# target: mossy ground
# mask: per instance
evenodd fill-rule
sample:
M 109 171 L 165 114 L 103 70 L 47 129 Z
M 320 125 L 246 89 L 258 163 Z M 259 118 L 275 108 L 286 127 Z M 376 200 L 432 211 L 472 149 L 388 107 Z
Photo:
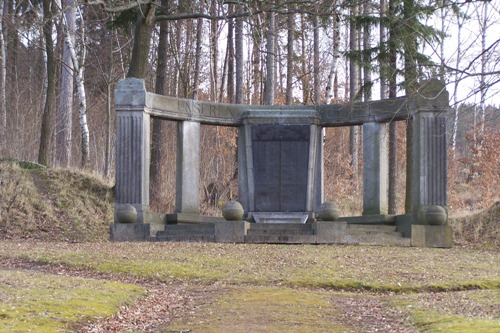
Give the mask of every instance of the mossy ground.
M 254 286 L 226 287 L 213 291 L 205 290 L 198 301 L 200 305 L 194 313 L 168 326 L 165 331 L 181 331 L 213 333 L 228 332 L 242 333 L 249 332 L 268 332 L 272 333 L 285 332 L 349 332 L 349 328 L 338 320 L 338 314 L 331 300 L 332 296 L 332 291 L 281 287 Z
M 30 271 L 20 271 L 0 270 L 0 332 L 68 332 L 86 322 L 104 316 L 109 316 L 117 312 L 120 306 L 132 302 L 144 293 L 144 289 L 135 285 L 111 281 L 106 281 L 73 277 L 66 277 Z
M 500 252 L 462 248 L 434 249 L 351 246 L 300 246 L 198 243 L 66 243 L 0 241 L 0 262 L 19 261 L 42 267 L 65 267 L 69 270 L 92 272 L 113 280 L 135 279 L 171 284 L 189 285 L 190 293 L 195 295 L 196 308 L 170 323 L 164 331 L 189 329 L 193 332 L 283 332 L 328 332 L 332 327 L 339 332 L 371 332 L 364 325 L 366 320 L 376 322 L 383 319 L 388 312 L 407 319 L 412 329 L 400 332 L 465 332 L 472 327 L 482 327 L 485 332 L 498 326 L 500 278 Z M 370 317 L 374 308 L 373 304 L 377 305 L 380 315 L 374 319 Z M 95 316 L 108 316 L 109 312 L 99 310 Z M 348 317 L 359 312 L 369 315 Z M 455 311 L 449 311 L 451 303 Z

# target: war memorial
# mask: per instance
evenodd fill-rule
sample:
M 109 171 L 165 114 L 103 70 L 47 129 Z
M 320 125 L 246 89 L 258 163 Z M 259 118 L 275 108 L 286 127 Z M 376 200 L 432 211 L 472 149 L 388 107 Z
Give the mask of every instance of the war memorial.
M 367 102 L 311 106 L 281 106 L 220 104 L 162 96 L 146 91 L 143 80 L 130 78 L 120 81 L 115 92 L 116 126 L 116 178 L 115 219 L 110 228 L 111 241 L 195 241 L 245 243 L 334 244 L 361 244 L 430 247 L 452 247 L 452 229 L 447 223 L 447 192 L 446 115 L 448 107 L 448 93 L 441 82 L 434 80 L 424 81 L 414 96 Z M 332 203 L 323 201 L 323 127 L 363 126 L 363 216 L 341 217 Z M 200 162 L 200 124 L 238 127 L 238 201 L 227 202 L 223 209 L 223 217 L 201 216 L 199 206 Z M 149 205 L 150 121 L 151 117 L 177 121 L 176 192 L 176 212 L 152 212 Z M 412 178 L 412 213 L 404 215 L 387 215 L 387 179 L 388 175 L 387 126 L 388 122 L 412 119 L 412 174 L 407 176 Z

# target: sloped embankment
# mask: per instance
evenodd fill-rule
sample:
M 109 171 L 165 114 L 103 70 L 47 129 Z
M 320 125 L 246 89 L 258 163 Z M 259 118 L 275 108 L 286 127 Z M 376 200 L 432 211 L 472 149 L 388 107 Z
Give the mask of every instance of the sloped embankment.
M 0 161 L 0 239 L 31 239 L 51 241 L 68 241 L 72 242 L 93 241 L 106 241 L 109 236 L 109 225 L 112 221 L 113 215 L 113 196 L 111 186 L 93 175 L 77 171 L 64 169 L 47 169 L 27 162 Z

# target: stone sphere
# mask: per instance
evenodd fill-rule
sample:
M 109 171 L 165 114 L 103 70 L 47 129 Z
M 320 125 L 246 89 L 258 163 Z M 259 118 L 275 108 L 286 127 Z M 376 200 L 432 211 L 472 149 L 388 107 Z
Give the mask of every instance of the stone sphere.
M 317 219 L 324 221 L 334 221 L 338 219 L 340 215 L 340 211 L 334 202 L 323 202 L 320 206 L 316 214 Z
M 447 215 L 446 211 L 443 207 L 436 205 L 432 205 L 430 206 L 424 206 L 423 209 L 423 214 L 424 224 L 433 225 L 443 225 L 445 224 L 447 219 Z
M 124 205 L 119 205 L 116 210 L 115 214 L 116 216 L 116 220 L 120 223 L 135 223 L 137 219 L 137 212 L 136 208 L 132 205 L 128 204 Z
M 244 211 L 243 206 L 237 201 L 229 201 L 224 204 L 224 205 L 222 209 L 222 214 L 225 220 L 230 221 L 236 221 L 241 220 L 243 219 Z

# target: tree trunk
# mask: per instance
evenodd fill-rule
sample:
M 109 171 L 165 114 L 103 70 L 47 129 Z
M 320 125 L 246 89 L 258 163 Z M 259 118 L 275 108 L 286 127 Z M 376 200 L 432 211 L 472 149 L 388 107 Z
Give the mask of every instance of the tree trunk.
M 332 51 L 332 60 L 330 65 L 330 69 L 328 79 L 328 83 L 326 89 L 326 94 L 325 92 L 326 98 L 325 103 L 328 104 L 332 103 L 332 99 L 336 99 L 338 96 L 334 98 L 335 92 L 335 81 L 337 70 L 338 60 L 340 57 L 340 37 L 339 26 L 340 18 L 338 14 L 339 13 L 335 13 L 332 19 L 332 32 L 333 36 Z
M 412 30 L 416 27 L 416 17 L 414 11 L 414 0 L 403 0 L 403 17 L 406 24 L 404 46 L 404 65 L 405 91 L 407 96 L 413 96 L 416 92 L 416 88 L 418 84 L 418 77 L 416 61 L 417 49 L 416 33 Z M 408 214 L 412 212 L 412 194 L 413 180 L 412 182 L 413 164 L 413 139 L 412 135 L 413 123 L 413 119 L 408 119 L 406 133 L 406 182 L 405 205 L 405 213 Z
M 273 105 L 275 97 L 274 94 L 275 84 L 274 86 L 275 70 L 275 12 L 268 12 L 268 24 L 266 48 L 267 55 L 266 56 L 266 75 L 265 88 L 264 105 Z
M 73 106 L 74 84 L 74 77 L 75 69 L 68 43 L 63 43 L 63 53 L 61 79 L 61 91 L 60 104 L 56 126 L 56 160 L 58 165 L 62 167 L 69 167 L 71 162 L 72 150 L 72 120 Z M 67 8 L 63 13 L 62 23 L 66 28 L 64 33 L 68 35 L 64 38 L 69 38 L 74 46 L 75 40 L 76 18 L 76 10 L 73 0 L 67 0 L 63 8 Z
M 317 12 L 315 11 L 312 16 L 313 26 L 313 68 L 314 100 L 314 104 L 319 106 L 320 102 L 320 87 L 319 80 L 320 82 L 319 66 L 320 68 L 319 61 L 319 29 L 320 31 Z
M 295 14 L 293 13 L 294 5 L 290 3 L 289 8 L 290 12 L 287 16 L 287 54 L 286 91 L 285 93 L 286 97 L 285 101 L 286 105 L 291 105 L 293 101 L 293 79 L 294 57 L 295 21 Z
M 155 22 L 155 12 L 156 6 L 152 3 L 141 5 L 137 10 L 137 16 L 135 25 L 133 49 L 128 72 L 126 77 L 145 78 L 148 66 L 148 59 L 150 48 L 152 33 Z
M 0 16 L 1 17 L 0 48 L 1 65 L 0 70 L 0 109 L 0 127 L 1 131 L 0 138 L 0 148 L 5 147 L 7 140 L 6 141 L 7 119 L 7 102 L 6 89 L 7 67 L 7 62 L 6 58 L 7 52 L 7 47 L 6 43 L 7 37 L 7 28 L 6 19 L 8 15 L 8 9 L 6 8 L 10 2 L 8 0 L 4 0 L 2 4 Z
M 150 177 L 150 200 L 152 208 L 157 211 L 161 210 L 162 203 L 165 192 L 166 186 L 167 149 L 166 145 L 167 139 L 167 121 L 157 118 L 152 118 L 152 125 L 151 150 Z M 167 95 L 167 89 L 168 35 L 169 24 L 168 21 L 160 21 L 159 39 L 158 43 L 156 76 L 155 87 L 155 93 L 161 95 Z M 162 0 L 161 7 L 163 12 L 168 12 L 169 4 L 169 0 Z
M 358 188 L 358 158 L 359 150 L 358 146 L 359 136 L 359 130 L 358 126 L 350 126 L 350 150 L 351 158 L 352 178 L 356 188 Z M 350 94 L 349 99 L 351 103 L 355 102 L 358 96 L 359 86 L 359 70 L 357 62 L 352 56 L 349 62 L 349 88 Z M 353 4 L 350 10 L 351 14 L 350 29 L 349 47 L 350 51 L 356 53 L 358 50 L 358 31 L 354 19 L 358 14 L 357 4 Z
M 235 89 L 236 87 L 235 96 L 235 104 L 242 104 L 243 102 L 243 55 L 244 51 L 243 46 L 243 18 L 236 18 L 235 31 L 235 61 L 236 65 L 235 72 L 236 76 Z M 237 6 L 237 13 L 241 13 L 241 6 Z
M 218 21 L 214 19 L 211 22 L 210 45 L 211 53 L 210 80 L 211 101 L 217 102 L 218 80 Z M 217 4 L 216 0 L 211 2 L 210 12 L 213 17 L 217 14 Z
M 193 94 L 192 98 L 197 101 L 198 95 L 200 71 L 200 66 L 202 46 L 203 19 L 198 17 L 197 21 L 196 34 L 196 42 L 195 65 L 194 71 L 193 88 Z M 201 0 L 199 4 L 200 9 L 200 13 L 204 13 L 204 0 Z
M 234 33 L 234 19 L 229 19 L 228 27 L 227 44 L 227 99 L 228 103 L 234 103 L 234 37 L 233 39 Z M 233 14 L 233 5 L 230 3 L 228 12 L 230 15 Z
M 372 101 L 372 86 L 371 59 L 369 50 L 371 49 L 371 31 L 370 22 L 365 22 L 363 26 L 363 67 L 363 84 L 364 88 L 363 93 L 364 101 Z M 365 1 L 363 4 L 363 15 L 368 18 L 370 15 L 369 1 Z
M 388 182 L 388 214 L 396 214 L 397 206 L 397 150 L 396 127 L 396 123 L 392 120 L 389 124 L 389 146 L 388 153 L 389 157 L 388 166 L 389 171 Z M 388 56 L 389 63 L 386 72 L 389 87 L 388 98 L 397 98 L 397 54 L 395 38 L 396 40 L 396 24 L 393 19 L 389 25 Z M 388 5 L 388 17 L 393 18 L 395 14 L 395 0 L 389 0 Z
M 44 18 L 43 31 L 47 61 L 47 87 L 44 110 L 43 111 L 40 135 L 40 141 L 38 157 L 38 163 L 47 166 L 49 161 L 50 153 L 50 148 L 52 133 L 52 121 L 55 104 L 55 79 L 56 69 L 54 48 L 54 44 L 52 35 L 53 31 L 53 21 L 52 0 L 43 0 L 43 16 Z

